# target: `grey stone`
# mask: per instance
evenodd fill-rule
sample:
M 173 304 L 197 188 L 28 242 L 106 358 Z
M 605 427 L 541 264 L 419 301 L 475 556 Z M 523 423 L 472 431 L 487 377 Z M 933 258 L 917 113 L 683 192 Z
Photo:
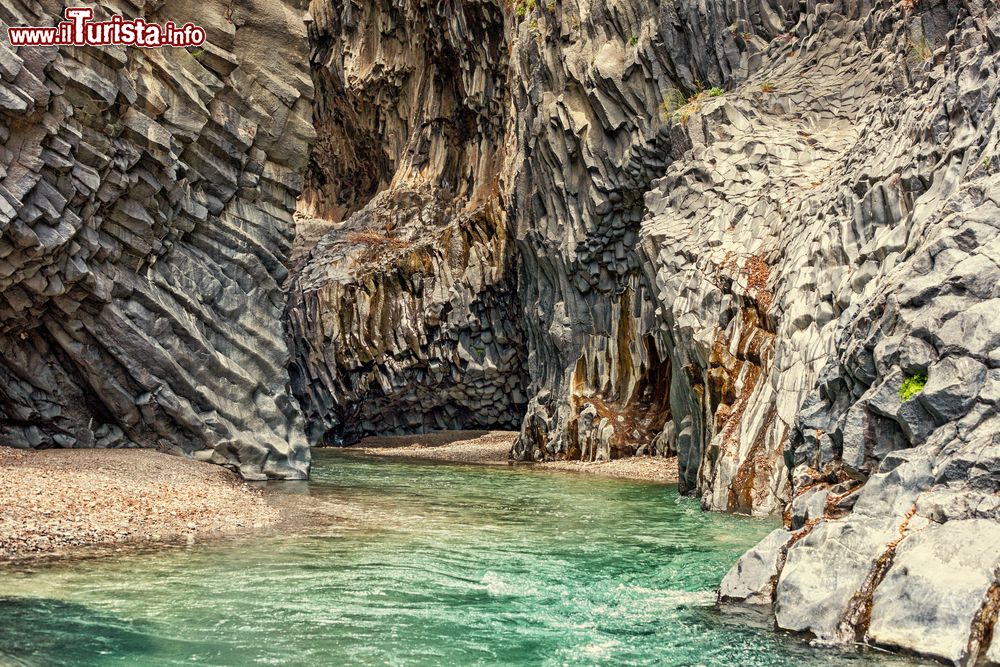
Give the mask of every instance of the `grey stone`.
M 829 490 L 821 487 L 812 487 L 794 498 L 791 504 L 791 529 L 796 530 L 801 528 L 811 519 L 824 518 L 827 500 L 830 495 Z
M 851 517 L 841 521 L 829 521 L 820 523 L 805 537 L 790 547 L 778 580 L 775 596 L 775 617 L 779 628 L 810 633 L 824 640 L 845 640 L 841 622 L 854 595 L 860 590 L 868 574 L 891 540 L 897 535 L 895 520 L 860 520 Z
M 919 401 L 940 424 L 961 418 L 967 413 L 982 389 L 986 375 L 986 366 L 970 357 L 948 357 L 930 367 L 926 385 L 919 395 Z
M 1000 584 L 997 578 L 1000 565 L 1000 523 L 984 520 L 960 520 L 931 526 L 904 539 L 897 549 L 888 573 L 875 591 L 868 634 L 869 640 L 878 645 L 909 650 L 955 664 L 971 664 L 977 658 L 968 654 L 971 628 L 991 588 Z
M 210 460 L 239 470 L 246 478 L 305 478 L 310 464 L 300 413 L 288 390 L 287 349 L 282 330 L 282 282 L 290 248 L 292 213 L 298 187 L 267 174 L 301 170 L 312 134 L 306 36 L 297 2 L 278 1 L 255 8 L 264 25 L 282 25 L 285 32 L 244 30 L 245 41 L 212 44 L 212 51 L 267 80 L 275 76 L 302 81 L 304 85 L 270 110 L 267 128 L 239 138 L 239 130 L 257 126 L 246 119 L 262 86 L 244 86 L 231 68 L 219 70 L 182 49 L 31 49 L 3 50 L 1 105 L 4 146 L 0 153 L 0 211 L 16 210 L 17 220 L 0 226 L 0 387 L 0 443 L 24 447 L 149 447 Z M 252 154 L 268 165 L 253 197 L 237 194 L 234 186 Z M 206 14 L 225 13 L 225 3 L 208 1 L 188 8 L 171 3 L 172 18 L 200 22 Z M 33 23 L 51 23 L 61 6 L 29 0 L 19 4 Z M 269 132 L 282 133 L 277 118 L 307 129 L 278 149 Z M 231 105 L 230 116 L 210 112 L 206 104 L 216 96 Z M 122 11 L 141 16 L 141 5 L 124 4 Z
M 719 600 L 723 602 L 741 602 L 758 605 L 771 604 L 775 585 L 786 546 L 793 534 L 782 528 L 774 530 L 756 546 L 741 557 L 722 580 L 719 592 Z

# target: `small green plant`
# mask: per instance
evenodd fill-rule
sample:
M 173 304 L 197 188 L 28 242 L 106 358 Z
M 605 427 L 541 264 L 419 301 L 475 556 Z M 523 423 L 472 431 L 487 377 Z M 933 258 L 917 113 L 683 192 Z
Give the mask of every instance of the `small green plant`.
M 636 46 L 638 42 L 638 38 L 636 35 L 632 35 L 629 39 L 628 42 L 630 46 Z
M 905 402 L 923 390 L 928 380 L 926 373 L 917 373 L 907 377 L 901 385 L 898 393 L 900 398 Z
M 518 2 L 515 6 L 515 13 L 518 18 L 524 18 L 527 12 L 527 5 L 523 2 Z
M 720 87 L 712 87 L 707 91 L 708 97 L 718 97 L 724 95 L 725 91 Z
M 539 25 L 537 19 L 532 19 L 529 23 L 529 29 L 533 31 L 537 31 Z
M 204 57 L 205 53 L 205 49 L 201 48 L 197 48 L 189 52 L 194 59 L 199 60 Z
M 760 89 L 761 93 L 769 94 L 775 92 L 776 88 L 774 84 L 770 81 L 766 81 L 761 84 Z
M 659 109 L 661 117 L 664 121 L 668 121 L 672 119 L 676 111 L 687 104 L 687 97 L 677 88 L 669 88 L 666 92 L 660 105 Z
M 556 5 L 557 4 L 553 1 L 555 0 L 550 0 L 547 4 L 547 8 L 550 13 L 555 13 Z
M 476 346 L 474 349 L 476 353 L 479 360 L 483 360 L 485 357 L 486 351 L 485 347 L 481 346 Z

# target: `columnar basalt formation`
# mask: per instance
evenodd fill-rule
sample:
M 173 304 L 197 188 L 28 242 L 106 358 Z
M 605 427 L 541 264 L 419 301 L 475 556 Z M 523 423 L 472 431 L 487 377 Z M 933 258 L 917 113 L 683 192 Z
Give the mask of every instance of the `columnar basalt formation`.
M 695 235 L 672 246 L 657 231 L 668 215 L 669 187 L 701 138 L 695 97 L 708 99 L 707 88 L 733 87 L 758 70 L 778 36 L 796 24 L 799 10 L 797 3 L 670 2 L 651 12 L 643 3 L 598 5 L 520 3 L 514 10 L 521 14 L 511 65 L 513 90 L 512 154 L 507 164 L 508 201 L 524 266 L 521 295 L 532 357 L 532 400 L 514 456 L 528 460 L 567 457 L 611 458 L 643 452 L 680 455 L 683 489 L 705 491 L 707 507 L 764 512 L 775 509 L 784 493 L 780 432 L 768 432 L 777 417 L 750 395 L 769 380 L 774 321 L 759 302 L 767 296 L 768 268 L 754 249 L 733 245 L 724 262 L 731 271 L 752 273 L 752 284 L 726 285 L 698 264 L 698 256 L 710 250 Z M 661 269 L 705 299 L 681 305 L 687 313 L 678 320 L 670 309 L 674 298 L 657 277 Z M 748 453 L 741 443 L 758 441 Z M 704 204 L 698 214 L 707 217 L 711 210 Z M 718 465 L 727 456 L 736 465 Z
M 289 327 L 296 359 L 291 369 L 293 385 L 306 413 L 309 441 L 319 444 L 345 444 L 371 434 L 400 434 L 445 429 L 498 428 L 517 429 L 523 416 L 526 354 L 512 296 L 515 288 L 511 254 L 501 214 L 491 208 L 462 213 L 460 206 L 442 206 L 435 192 L 384 191 L 342 229 L 328 234 L 318 243 L 295 281 L 289 306 Z
M 820 3 L 785 0 L 570 1 L 419 0 L 142 2 L 121 0 L 102 9 L 157 22 L 195 20 L 209 30 L 204 49 L 0 48 L 0 441 L 20 447 L 143 446 L 184 453 L 237 468 L 247 477 L 303 477 L 309 469 L 306 442 L 337 445 L 369 435 L 449 428 L 520 427 L 514 459 L 604 459 L 648 453 L 679 456 L 682 486 L 710 509 L 784 514 L 785 524 L 743 558 L 723 581 L 721 599 L 772 605 L 778 626 L 831 640 L 868 642 L 964 664 L 999 664 L 1000 540 L 1000 154 L 1000 9 L 986 0 L 836 0 Z M 51 24 L 62 7 L 38 0 L 6 0 L 0 4 L 3 25 Z M 295 197 L 302 188 L 299 263 L 287 272 Z
M 504 136 L 493 125 L 490 136 L 504 223 L 515 251 L 516 293 L 530 376 L 527 410 L 514 458 L 611 458 L 646 452 L 679 455 L 683 489 L 699 494 L 705 508 L 760 513 L 785 510 L 786 524 L 740 561 L 723 583 L 721 598 L 773 605 L 778 626 L 832 640 L 869 642 L 967 664 L 1000 660 L 994 627 L 1000 602 L 997 495 L 1000 490 L 998 239 L 997 102 L 1000 16 L 992 3 L 939 1 L 794 3 L 775 1 L 697 3 L 680 0 L 659 5 L 518 2 L 507 9 L 509 48 Z M 363 81 L 364 102 L 341 114 L 341 128 L 365 126 L 364 141 L 386 127 L 405 127 L 377 139 L 372 177 L 356 186 L 377 196 L 345 228 L 353 233 L 386 227 L 374 242 L 395 248 L 362 300 L 375 301 L 384 280 L 400 284 L 416 222 L 397 234 L 380 213 L 422 173 L 428 181 L 427 159 L 397 170 L 413 152 L 391 148 L 429 122 L 384 120 L 387 99 L 409 99 L 413 76 L 393 60 L 376 68 L 370 55 L 383 40 L 371 30 L 338 28 L 336 63 L 368 63 L 335 71 L 346 90 Z M 391 354 L 336 366 L 334 388 L 397 376 Z M 349 350 L 363 327 L 335 324 L 312 336 L 306 358 L 318 359 L 317 349 Z M 357 187 L 344 194 L 344 178 L 311 176 L 331 185 L 309 200 L 334 212 L 358 208 Z M 306 331 L 347 297 L 335 296 L 292 310 L 299 331 Z M 356 264 L 322 250 L 310 259 L 305 276 Z M 467 202 L 424 189 L 419 212 Z M 349 257 L 340 231 L 320 245 Z M 351 6 L 352 26 L 363 25 L 367 9 Z M 449 212 L 442 216 L 462 229 L 479 216 L 462 219 Z M 343 411 L 319 429 L 346 428 Z M 389 395 L 398 406 L 401 389 L 388 380 Z M 344 286 L 357 284 L 358 269 L 347 270 Z M 320 378 L 325 366 L 315 362 L 307 377 Z M 380 428 L 369 415 L 362 431 Z
M 291 244 L 291 215 L 313 132 L 310 120 L 313 88 L 305 63 L 307 50 L 302 8 L 290 2 L 103 2 L 96 19 L 114 13 L 158 23 L 193 21 L 207 28 L 208 42 L 198 49 L 0 47 L 0 405 L 0 442 L 19 447 L 154 447 L 231 466 L 249 478 L 304 478 L 309 458 L 298 408 L 288 389 L 287 350 L 280 326 L 285 260 Z M 5 0 L 0 6 L 4 36 L 8 25 L 52 25 L 63 3 Z
M 410 0 L 391 0 L 343 6 L 324 0 L 315 0 L 310 7 L 313 74 L 323 95 L 315 113 L 319 139 L 311 157 L 302 212 L 326 217 L 327 232 L 306 255 L 291 284 L 287 323 L 295 359 L 291 369 L 294 389 L 305 411 L 309 441 L 319 444 L 344 444 L 371 434 L 398 434 L 439 429 L 518 428 L 524 413 L 527 356 L 516 305 L 516 262 L 497 188 L 506 86 L 504 12 L 493 2 L 427 4 Z
M 804 140 L 820 153 L 805 165 L 821 171 L 799 175 L 786 170 L 781 182 L 815 179 L 814 196 L 796 195 L 775 205 L 794 205 L 793 214 L 780 216 L 798 235 L 775 248 L 764 234 L 763 261 L 778 265 L 767 285 L 773 304 L 795 303 L 777 327 L 773 351 L 778 369 L 770 391 L 790 393 L 776 402 L 787 439 L 783 455 L 791 471 L 792 499 L 785 512 L 785 525 L 738 562 L 722 584 L 721 598 L 774 605 L 777 626 L 834 641 L 860 642 L 927 655 L 954 664 L 999 664 L 1000 640 L 994 629 L 1000 604 L 1000 414 L 1000 288 L 1000 179 L 998 175 L 1000 72 L 1000 12 L 991 3 L 918 3 L 912 12 L 905 6 L 876 6 L 871 12 L 830 14 L 799 27 L 767 73 L 775 87 L 768 114 L 787 119 L 779 126 L 743 112 L 741 122 L 763 138 L 780 129 L 786 149 L 776 157 L 794 156 Z M 706 132 L 699 162 L 711 164 L 741 135 L 725 127 Z M 707 190 L 692 174 L 686 188 L 672 189 L 679 202 L 695 186 Z M 759 155 L 773 182 L 776 162 L 770 151 Z M 812 354 L 795 353 L 795 340 L 811 340 Z M 723 211 L 742 202 L 731 199 L 716 205 Z M 800 407 L 784 410 L 783 402 L 803 399 Z M 813 119 L 811 126 L 795 126 L 794 117 Z M 826 108 L 833 117 L 819 122 Z

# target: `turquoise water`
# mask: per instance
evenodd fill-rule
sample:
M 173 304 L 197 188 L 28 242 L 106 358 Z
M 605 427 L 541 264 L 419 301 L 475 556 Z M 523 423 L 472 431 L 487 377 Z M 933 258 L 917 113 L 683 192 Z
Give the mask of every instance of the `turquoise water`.
M 323 450 L 318 452 L 310 485 L 287 485 L 275 491 L 277 503 L 302 509 L 302 522 L 285 527 L 292 535 L 169 548 L 0 573 L 0 665 L 699 665 L 904 664 L 887 656 L 812 649 L 804 640 L 772 633 L 765 618 L 716 610 L 713 589 L 736 557 L 775 526 L 774 522 L 705 513 L 670 487 L 562 474 L 364 459 Z

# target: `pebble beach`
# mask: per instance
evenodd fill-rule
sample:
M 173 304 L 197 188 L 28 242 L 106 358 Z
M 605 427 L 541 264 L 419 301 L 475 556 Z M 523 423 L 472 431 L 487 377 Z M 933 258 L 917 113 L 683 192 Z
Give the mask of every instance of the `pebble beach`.
M 0 447 L 0 560 L 58 555 L 83 548 L 145 542 L 189 541 L 211 536 L 247 532 L 273 524 L 279 512 L 266 503 L 261 492 L 244 484 L 236 474 L 216 466 L 148 450 L 132 449 L 59 449 L 29 451 Z

